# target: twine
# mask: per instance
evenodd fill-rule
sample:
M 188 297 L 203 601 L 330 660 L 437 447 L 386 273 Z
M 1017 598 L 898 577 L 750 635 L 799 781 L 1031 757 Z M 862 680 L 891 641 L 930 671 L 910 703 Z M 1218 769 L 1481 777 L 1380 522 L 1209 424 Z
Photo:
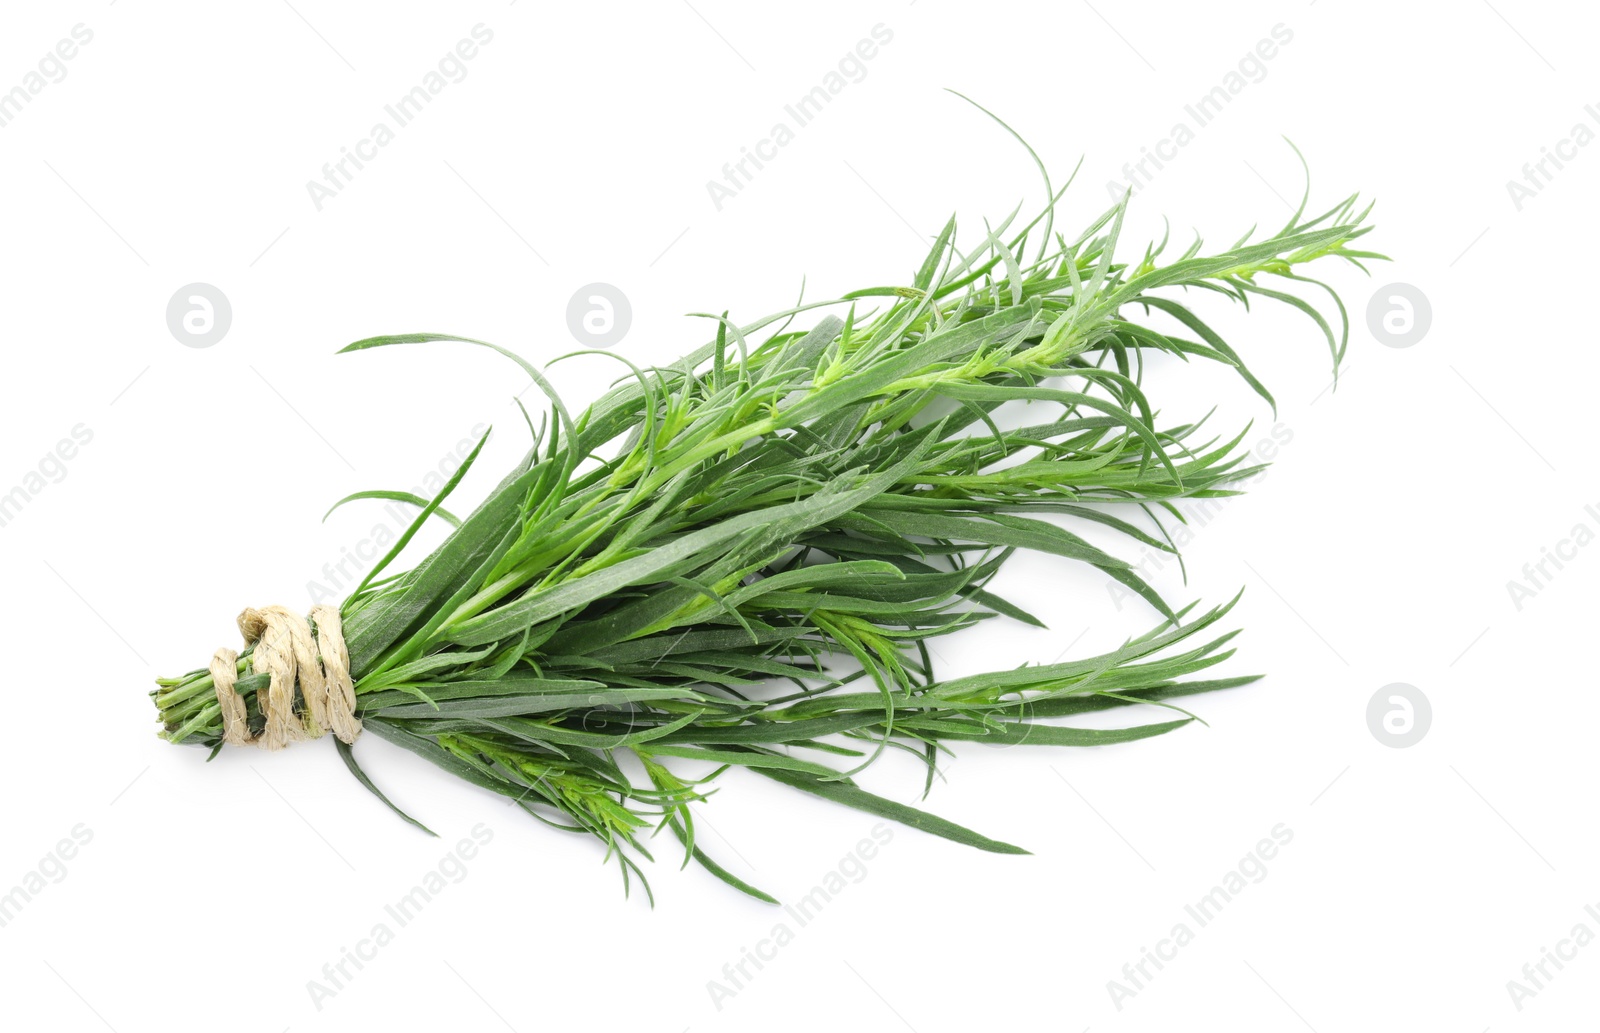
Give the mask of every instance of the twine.
M 308 620 L 282 607 L 246 608 L 238 617 L 238 627 L 247 645 L 255 648 L 250 661 L 251 671 L 270 673 L 269 686 L 256 694 L 266 724 L 259 734 L 251 736 L 245 700 L 236 690 L 238 653 L 223 647 L 213 655 L 210 667 L 224 728 L 224 742 L 231 745 L 254 744 L 269 750 L 279 750 L 296 741 L 318 738 L 330 730 L 344 743 L 353 743 L 361 731 L 361 723 L 355 716 L 355 693 L 338 609 L 325 605 L 312 608 Z M 306 709 L 296 715 L 294 705 L 297 684 Z

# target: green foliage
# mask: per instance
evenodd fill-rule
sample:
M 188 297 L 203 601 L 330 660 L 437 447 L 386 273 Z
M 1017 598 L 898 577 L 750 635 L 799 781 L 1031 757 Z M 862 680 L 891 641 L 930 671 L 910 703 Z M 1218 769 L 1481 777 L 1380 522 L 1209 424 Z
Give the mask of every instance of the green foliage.
M 1160 514 L 1180 519 L 1174 499 L 1224 496 L 1253 471 L 1239 438 L 1204 440 L 1198 424 L 1162 426 L 1143 386 L 1147 350 L 1224 364 L 1270 402 L 1233 347 L 1183 299 L 1185 290 L 1286 303 L 1310 316 L 1339 365 L 1349 328 L 1337 296 L 1302 271 L 1321 258 L 1380 259 L 1351 245 L 1370 230 L 1353 196 L 1313 219 L 1301 210 L 1274 236 L 1208 254 L 1199 240 L 1164 265 L 1165 241 L 1128 263 L 1115 257 L 1127 199 L 1072 241 L 1052 233 L 1056 193 L 1041 214 L 1007 238 L 1009 218 L 970 256 L 957 251 L 952 218 L 909 283 L 857 291 L 838 301 L 805 305 L 740 326 L 718 317 L 716 340 L 676 364 L 635 374 L 574 419 L 535 368 L 510 353 L 551 398 L 548 428 L 522 463 L 463 521 L 440 509 L 478 453 L 432 501 L 384 491 L 349 496 L 409 500 L 422 508 L 415 524 L 342 607 L 364 727 L 560 827 L 601 839 L 629 879 L 650 829 L 671 829 L 690 858 L 741 890 L 771 900 L 724 870 L 695 844 L 693 815 L 717 774 L 738 765 L 797 789 L 990 851 L 1020 850 L 860 788 L 850 777 L 894 745 L 925 758 L 930 784 L 938 754 L 951 741 L 1086 747 L 1160 735 L 1190 722 L 1189 716 L 1107 731 L 1060 726 L 1056 719 L 1115 706 L 1152 705 L 1253 680 L 1191 678 L 1231 656 L 1230 634 L 1214 630 L 1229 608 L 1173 610 L 1131 566 L 1070 530 L 1086 521 L 1171 553 Z M 1041 623 L 987 587 L 1018 549 L 1089 563 L 1146 599 L 1163 620 L 1154 630 L 1098 657 L 944 680 L 933 669 L 925 642 L 995 616 Z M 154 694 L 169 740 L 218 746 L 222 729 L 208 672 L 162 681 Z M 446 542 L 408 572 L 385 575 L 411 535 L 434 513 L 456 525 Z M 1263 283 L 1314 286 L 1334 298 L 1334 323 L 1301 298 Z M 359 340 L 345 351 L 460 337 L 415 334 Z M 1112 510 L 1132 503 L 1157 520 L 1147 531 Z M 797 315 L 836 308 L 805 333 L 787 328 Z M 261 677 L 240 679 L 252 711 Z M 350 769 L 377 794 L 347 750 Z

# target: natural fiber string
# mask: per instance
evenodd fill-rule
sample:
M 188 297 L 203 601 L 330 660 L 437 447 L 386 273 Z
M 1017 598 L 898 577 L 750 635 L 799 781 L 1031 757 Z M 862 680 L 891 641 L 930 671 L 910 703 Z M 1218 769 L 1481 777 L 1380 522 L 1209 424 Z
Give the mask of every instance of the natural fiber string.
M 355 716 L 355 693 L 338 609 L 326 605 L 312 608 L 308 620 L 282 607 L 248 608 L 238 616 L 238 626 L 247 646 L 252 646 L 251 671 L 269 673 L 269 686 L 256 694 L 266 724 L 259 734 L 251 736 L 244 698 L 236 691 L 238 653 L 229 648 L 217 649 L 209 666 L 223 720 L 225 743 L 233 745 L 255 744 L 269 750 L 280 750 L 292 742 L 319 737 L 330 729 L 345 743 L 353 743 L 361 731 L 361 723 Z M 306 707 L 304 715 L 295 715 L 293 705 L 297 683 Z

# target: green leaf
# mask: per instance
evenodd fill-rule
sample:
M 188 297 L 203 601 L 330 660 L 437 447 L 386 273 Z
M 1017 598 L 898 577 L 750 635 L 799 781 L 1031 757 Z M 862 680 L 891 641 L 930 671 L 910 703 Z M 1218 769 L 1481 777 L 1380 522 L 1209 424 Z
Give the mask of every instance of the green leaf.
M 824 780 L 811 775 L 776 769 L 755 769 L 758 773 L 781 783 L 864 812 L 892 820 L 942 838 L 990 852 L 1009 854 L 1029 854 L 1025 849 L 986 837 L 964 827 L 921 810 L 880 797 L 845 782 Z
M 402 810 L 377 788 L 355 759 L 350 745 L 335 737 L 335 745 L 340 756 L 347 768 L 358 781 L 393 812 L 408 823 L 436 838 L 438 834 Z

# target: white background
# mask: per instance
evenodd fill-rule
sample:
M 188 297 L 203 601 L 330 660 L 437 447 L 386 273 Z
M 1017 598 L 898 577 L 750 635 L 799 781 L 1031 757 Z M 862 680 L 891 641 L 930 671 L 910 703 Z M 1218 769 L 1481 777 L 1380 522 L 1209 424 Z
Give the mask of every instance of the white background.
M 76 826 L 93 837 L 0 932 L 0 1007 L 8 1027 L 118 1030 L 466 1028 L 648 1030 L 972 1029 L 1571 1030 L 1600 1003 L 1600 946 L 1586 946 L 1518 1009 L 1506 985 L 1600 906 L 1593 810 L 1593 618 L 1600 549 L 1583 549 L 1518 608 L 1506 586 L 1581 525 L 1600 529 L 1587 423 L 1598 372 L 1589 301 L 1600 147 L 1586 147 L 1518 210 L 1505 185 L 1590 117 L 1595 13 L 1584 5 L 1296 2 L 974 5 L 943 3 L 368 4 L 244 3 L 8 4 L 0 34 L 0 90 L 15 86 L 79 23 L 94 39 L 0 133 L 5 337 L 0 494 L 20 485 L 80 423 L 93 438 L 0 532 L 7 697 L 0 891 L 22 883 Z M 927 805 L 1034 855 L 990 856 L 901 828 L 855 882 L 718 1009 L 707 987 L 786 917 L 658 851 L 653 912 L 586 839 L 562 835 L 369 736 L 357 753 L 395 798 L 446 835 L 434 841 L 395 820 L 346 775 L 329 743 L 205 758 L 155 738 L 150 680 L 203 665 L 244 605 L 308 605 L 308 583 L 384 521 L 378 503 L 318 520 L 331 501 L 356 489 L 413 487 L 481 421 L 498 430 L 459 507 L 481 496 L 523 449 L 514 368 L 489 353 L 440 344 L 336 358 L 340 345 L 377 333 L 435 330 L 491 339 L 543 363 L 574 348 L 564 310 L 580 285 L 612 282 L 631 298 L 634 325 L 617 350 L 636 362 L 666 362 L 706 339 L 708 310 L 748 320 L 808 298 L 907 279 L 946 216 L 959 212 L 966 241 L 1041 191 L 1025 152 L 947 86 L 1003 114 L 1061 176 L 1085 158 L 1062 212 L 1070 235 L 1107 205 L 1106 187 L 1281 23 L 1293 41 L 1135 197 L 1124 241 L 1200 231 L 1215 247 L 1283 220 L 1302 183 L 1286 134 L 1311 162 L 1315 204 L 1375 196 L 1376 277 L 1330 268 L 1356 324 L 1338 391 L 1314 326 L 1290 311 L 1232 312 L 1223 325 L 1281 402 L 1276 418 L 1238 382 L 1214 370 L 1161 368 L 1149 387 L 1171 415 L 1218 409 L 1219 428 L 1292 434 L 1272 471 L 1209 523 L 1156 581 L 1173 599 L 1223 601 L 1244 586 L 1235 673 L 1268 672 L 1265 682 L 1193 702 L 1211 726 L 1098 751 L 963 748 Z M 733 870 L 791 902 L 834 871 L 872 820 L 736 773 L 706 810 L 706 845 Z M 1026 559 L 1001 586 L 1049 618 L 1049 632 L 993 623 L 937 645 L 949 671 L 969 671 L 1107 649 L 1156 619 L 1072 564 Z M 853 82 L 720 212 L 705 189 L 880 22 L 894 35 Z M 477 823 L 494 836 L 454 883 L 319 1009 L 307 990 Z M 306 189 L 481 22 L 494 40 L 320 212 Z M 1294 840 L 1120 1009 L 1107 989 L 1281 822 Z M 172 293 L 199 280 L 227 293 L 234 324 L 214 348 L 183 347 L 164 322 Z M 1375 289 L 1413 284 L 1432 302 L 1432 328 L 1405 350 L 1378 344 L 1364 316 Z M 1395 681 L 1427 695 L 1434 723 L 1418 745 L 1392 749 L 1368 731 L 1367 701 Z M 572 403 L 592 398 L 620 367 L 586 357 L 551 372 Z M 922 789 L 917 765 L 892 756 L 864 782 L 909 803 Z

